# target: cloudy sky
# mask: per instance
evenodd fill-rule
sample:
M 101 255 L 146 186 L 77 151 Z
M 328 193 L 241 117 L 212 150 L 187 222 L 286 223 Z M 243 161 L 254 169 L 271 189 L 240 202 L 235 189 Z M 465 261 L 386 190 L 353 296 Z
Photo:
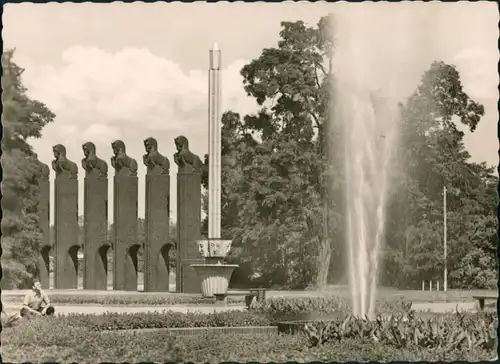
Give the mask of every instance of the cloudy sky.
M 99 156 L 109 162 L 112 140 L 121 139 L 126 143 L 128 154 L 139 161 L 139 215 L 144 216 L 143 140 L 151 135 L 158 139 L 161 152 L 171 160 L 174 152 L 173 138 L 181 134 L 188 136 L 193 151 L 201 156 L 207 151 L 207 75 L 208 51 L 215 41 L 223 51 L 223 110 L 231 109 L 242 114 L 254 112 L 257 104 L 243 92 L 240 68 L 259 54 L 263 48 L 276 46 L 281 21 L 303 20 L 310 25 L 316 24 L 320 17 L 332 13 L 337 14 L 344 31 L 339 33 L 339 37 L 350 37 L 360 60 L 366 60 L 364 76 L 374 85 L 383 85 L 389 79 L 395 83 L 400 97 L 407 96 L 417 86 L 420 76 L 434 59 L 457 65 L 466 91 L 485 106 L 486 114 L 476 132 L 466 137 L 466 144 L 474 161 L 486 161 L 492 165 L 498 164 L 496 130 L 497 113 L 498 11 L 494 2 L 426 3 L 253 3 L 179 3 L 114 3 L 108 4 L 76 3 L 20 4 L 6 4 L 3 13 L 3 39 L 6 47 L 16 47 L 16 62 L 27 70 L 23 75 L 30 96 L 46 103 L 57 115 L 55 122 L 44 129 L 43 138 L 33 142 L 41 161 L 50 164 L 52 157 L 51 146 L 60 143 L 67 145 L 69 158 L 79 163 L 82 156 L 81 145 L 88 140 L 95 142 Z M 337 64 L 339 72 L 354 72 L 362 65 L 340 60 Z M 175 217 L 175 183 L 171 183 L 172 216 Z M 172 161 L 171 175 L 175 177 L 176 167 Z M 80 210 L 83 214 L 83 202 L 80 197 Z

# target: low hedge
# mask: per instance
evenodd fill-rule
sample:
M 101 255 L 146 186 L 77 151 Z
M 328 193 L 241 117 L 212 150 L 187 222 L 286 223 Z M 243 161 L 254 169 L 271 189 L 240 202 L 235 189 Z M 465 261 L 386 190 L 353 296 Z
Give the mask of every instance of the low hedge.
M 352 310 L 351 300 L 335 296 L 321 296 L 319 297 L 273 297 L 267 298 L 262 302 L 254 302 L 251 307 L 252 311 L 266 315 L 275 318 L 299 318 L 313 316 L 323 316 L 338 313 L 342 313 L 349 314 Z M 387 314 L 408 313 L 411 309 L 411 302 L 403 300 L 384 301 L 380 300 L 376 302 L 376 308 L 375 313 L 378 315 Z
M 251 307 L 253 312 L 264 314 L 271 317 L 280 318 L 284 317 L 288 318 L 311 313 L 318 314 L 328 314 L 336 312 L 348 312 L 350 309 L 350 304 L 346 299 L 338 297 L 274 297 L 270 298 L 266 298 L 263 302 L 254 302 Z
M 53 325 L 88 329 L 93 331 L 112 330 L 142 329 L 163 328 L 182 328 L 205 327 L 233 327 L 256 326 L 267 326 L 271 325 L 271 321 L 267 318 L 261 315 L 245 311 L 231 311 L 208 313 L 198 313 L 194 312 L 184 313 L 165 311 L 163 312 L 131 313 L 106 313 L 102 315 L 76 314 L 49 318 Z

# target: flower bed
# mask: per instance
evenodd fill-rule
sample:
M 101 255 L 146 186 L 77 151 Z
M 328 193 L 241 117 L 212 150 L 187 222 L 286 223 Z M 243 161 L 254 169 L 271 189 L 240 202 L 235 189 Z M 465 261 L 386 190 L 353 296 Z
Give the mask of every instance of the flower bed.
M 349 316 L 343 320 L 313 323 L 306 323 L 303 327 L 308 337 L 310 346 L 317 346 L 329 341 L 340 341 L 348 339 L 370 342 L 377 345 L 382 344 L 399 348 L 419 347 L 429 349 L 444 348 L 448 350 L 477 349 L 492 351 L 496 349 L 497 341 L 497 316 L 493 313 L 484 313 L 472 314 L 460 313 L 424 316 L 411 312 L 407 315 L 392 315 L 388 317 L 378 317 L 374 320 L 370 321 Z

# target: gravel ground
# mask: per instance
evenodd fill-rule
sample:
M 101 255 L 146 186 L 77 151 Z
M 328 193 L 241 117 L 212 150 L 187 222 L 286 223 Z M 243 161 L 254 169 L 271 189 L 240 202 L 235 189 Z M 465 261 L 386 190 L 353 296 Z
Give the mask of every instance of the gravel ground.
M 102 314 L 107 312 L 120 313 L 158 312 L 167 311 L 180 312 L 184 313 L 191 312 L 201 312 L 206 313 L 236 310 L 245 310 L 245 305 L 209 305 L 187 306 L 182 305 L 162 306 L 116 306 L 80 305 L 56 305 L 56 315 L 63 315 L 71 313 L 94 314 Z M 471 302 L 457 302 L 455 303 L 415 303 L 412 307 L 418 311 L 427 311 L 439 313 L 454 312 L 458 306 L 459 311 L 467 311 L 476 312 L 475 304 Z M 21 304 L 4 305 L 6 313 L 16 312 L 20 310 Z
M 234 310 L 240 310 L 244 309 L 244 305 L 236 304 L 215 306 L 213 305 L 196 305 L 146 306 L 136 305 L 132 306 L 116 305 L 111 305 L 107 306 L 92 304 L 86 305 L 56 305 L 57 314 L 78 313 L 101 314 L 105 312 L 148 312 L 153 311 L 160 312 L 168 309 L 177 312 L 190 312 L 197 311 L 206 312 Z M 162 297 L 175 295 L 176 296 L 186 296 L 191 297 L 196 295 L 190 294 L 181 294 L 169 292 L 153 293 L 107 290 L 109 291 L 84 290 L 46 290 L 48 294 L 62 295 L 95 296 L 151 296 Z M 469 300 L 463 301 L 459 299 L 451 302 L 414 302 L 412 307 L 418 311 L 428 311 L 440 313 L 444 313 L 454 311 L 458 308 L 461 311 L 477 311 L 477 303 Z M 334 295 L 343 296 L 342 292 L 347 291 L 345 287 L 338 286 L 333 289 L 324 291 L 280 291 L 272 290 L 266 291 L 266 297 L 307 297 L 330 296 Z M 2 290 L 2 300 L 7 313 L 18 311 L 21 306 L 20 298 L 30 291 L 28 290 Z M 389 295 L 406 296 L 405 298 L 413 301 L 413 296 L 419 293 L 416 291 L 393 291 Z
M 459 311 L 467 311 L 476 312 L 476 304 L 473 302 L 438 302 L 434 303 L 413 303 L 411 307 L 417 311 L 429 311 L 437 313 L 453 312 L 458 308 Z

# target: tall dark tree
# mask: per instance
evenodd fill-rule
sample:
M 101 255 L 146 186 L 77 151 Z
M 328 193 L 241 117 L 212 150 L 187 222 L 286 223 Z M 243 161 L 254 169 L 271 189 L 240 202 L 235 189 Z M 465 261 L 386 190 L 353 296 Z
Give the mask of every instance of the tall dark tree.
M 330 84 L 332 75 L 331 62 L 333 51 L 331 17 L 323 17 L 316 27 L 308 27 L 302 22 L 283 22 L 277 47 L 264 49 L 260 57 L 252 61 L 242 69 L 245 91 L 263 107 L 258 114 L 243 118 L 242 128 L 256 146 L 249 151 L 243 171 L 249 196 L 246 205 L 241 207 L 249 221 L 243 226 L 254 226 L 247 234 L 247 238 L 273 247 L 267 250 L 271 255 L 262 258 L 276 262 L 276 267 L 288 271 L 297 262 L 292 256 L 300 256 L 301 249 L 306 247 L 315 257 L 314 281 L 320 287 L 326 285 L 332 252 L 332 239 L 335 235 L 338 216 L 332 206 L 329 190 L 332 185 L 331 174 L 327 167 L 330 163 L 328 137 Z
M 387 240 L 388 246 L 386 258 L 386 279 L 388 284 L 398 284 L 404 286 L 418 286 L 421 279 L 439 279 L 443 271 L 443 187 L 448 186 L 448 268 L 455 273 L 466 251 L 471 248 L 472 241 L 467 238 L 469 230 L 476 224 L 489 225 L 486 221 L 491 214 L 487 209 L 492 207 L 485 195 L 491 195 L 492 171 L 484 166 L 469 162 L 470 155 L 465 148 L 460 123 L 473 132 L 484 113 L 484 107 L 471 99 L 463 90 L 459 74 L 455 67 L 441 62 L 434 62 L 422 77 L 421 84 L 401 108 L 401 137 L 398 155 L 400 166 L 400 176 L 394 180 L 400 182 L 392 188 L 394 193 L 389 211 Z M 449 278 L 457 276 L 452 273 Z M 478 205 L 477 199 L 483 203 Z
M 3 169 L 2 192 L 2 207 L 3 211 L 2 228 L 2 247 L 3 251 L 2 262 L 4 276 L 2 282 L 2 287 L 19 287 L 27 284 L 32 277 L 37 274 L 37 259 L 42 240 L 42 236 L 38 224 L 38 182 L 42 172 L 41 165 L 29 142 L 29 138 L 40 138 L 42 129 L 45 125 L 53 121 L 55 115 L 41 102 L 30 98 L 27 94 L 27 90 L 23 85 L 21 77 L 23 70 L 13 60 L 15 50 L 5 50 L 2 56 L 2 66 L 3 70 L 2 81 L 2 101 L 3 109 L 2 118 L 3 130 L 1 163 Z

